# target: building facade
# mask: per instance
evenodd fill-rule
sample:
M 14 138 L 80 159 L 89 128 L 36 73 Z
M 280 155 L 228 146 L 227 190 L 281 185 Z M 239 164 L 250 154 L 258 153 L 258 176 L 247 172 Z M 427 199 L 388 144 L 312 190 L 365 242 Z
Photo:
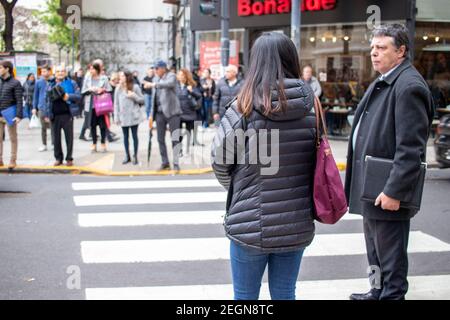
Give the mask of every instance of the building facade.
M 377 76 L 372 68 L 369 49 L 371 29 L 376 21 L 383 23 L 394 22 L 406 24 L 414 33 L 414 64 L 428 82 L 434 94 L 438 107 L 450 106 L 450 6 L 448 0 L 416 0 L 417 16 L 413 16 L 411 0 L 398 0 L 394 1 L 378 0 L 303 0 L 301 4 L 301 65 L 312 65 L 316 77 L 320 80 L 323 88 L 322 102 L 326 104 L 352 107 L 359 101 L 368 85 Z M 232 40 L 230 62 L 239 65 L 245 72 L 253 42 L 262 32 L 269 31 L 281 32 L 290 35 L 291 0 L 265 0 L 261 1 L 243 0 L 230 0 L 230 39 Z M 191 27 L 194 33 L 193 59 L 195 65 L 212 67 L 208 60 L 220 51 L 220 17 L 205 16 L 200 13 L 198 0 L 191 0 Z M 220 64 L 220 59 L 213 58 L 215 64 Z M 212 65 L 213 69 L 218 66 Z
M 173 41 L 174 37 L 173 30 L 173 11 L 171 6 L 162 3 L 158 0 L 130 0 L 126 1 L 118 0 L 62 0 L 63 10 L 69 5 L 75 4 L 81 7 L 81 24 L 80 41 L 81 63 L 84 67 L 93 60 L 98 58 L 102 59 L 108 72 L 126 69 L 139 72 L 140 78 L 144 77 L 146 69 L 158 59 L 163 59 L 167 61 L 174 55 Z

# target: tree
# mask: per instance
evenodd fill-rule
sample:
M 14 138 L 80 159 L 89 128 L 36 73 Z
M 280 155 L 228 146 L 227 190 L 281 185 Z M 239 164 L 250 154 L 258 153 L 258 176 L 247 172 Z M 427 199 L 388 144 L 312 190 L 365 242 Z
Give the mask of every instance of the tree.
M 2 36 L 5 44 L 5 51 L 9 52 L 14 51 L 13 40 L 13 33 L 14 25 L 13 10 L 18 0 L 0 0 L 0 4 L 3 6 L 5 14 L 5 29 Z
M 59 62 L 61 62 L 61 53 L 63 49 L 70 50 L 72 43 L 72 30 L 67 26 L 62 17 L 58 12 L 60 5 L 60 0 L 47 0 L 46 5 L 46 10 L 42 12 L 37 12 L 36 14 L 39 19 L 49 27 L 49 42 L 57 45 L 59 50 Z M 75 32 L 75 47 L 77 47 L 78 39 L 78 32 Z

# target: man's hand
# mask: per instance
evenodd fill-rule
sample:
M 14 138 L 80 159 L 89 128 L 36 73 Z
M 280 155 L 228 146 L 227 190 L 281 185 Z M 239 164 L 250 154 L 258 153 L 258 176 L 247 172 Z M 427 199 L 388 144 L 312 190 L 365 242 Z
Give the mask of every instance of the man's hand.
M 49 117 L 45 117 L 44 120 L 46 123 L 50 123 L 50 121 Z
M 67 93 L 65 94 L 64 95 L 63 100 L 66 101 L 70 100 L 69 99 L 69 95 Z
M 389 197 L 383 193 L 381 193 L 377 198 L 375 202 L 375 206 L 379 206 L 381 203 L 381 207 L 383 210 L 392 211 L 398 211 L 400 208 L 400 201 Z
M 12 120 L 17 124 L 19 124 L 21 121 L 21 119 L 17 117 L 16 117 Z
M 214 116 L 214 121 L 219 121 L 220 119 L 220 115 L 218 113 L 214 114 L 213 118 Z

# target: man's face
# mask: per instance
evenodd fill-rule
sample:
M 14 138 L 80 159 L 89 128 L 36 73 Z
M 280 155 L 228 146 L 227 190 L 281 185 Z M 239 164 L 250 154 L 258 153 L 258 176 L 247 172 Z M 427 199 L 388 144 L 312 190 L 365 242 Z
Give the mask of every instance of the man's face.
M 305 67 L 303 70 L 303 78 L 304 80 L 309 81 L 312 77 L 312 69 L 309 67 Z
M 381 37 L 374 37 L 371 44 L 371 58 L 374 70 L 382 74 L 386 73 L 401 62 L 404 56 L 405 52 L 405 46 L 401 46 L 400 48 L 396 48 L 393 37 L 387 37 L 383 36 Z
M 42 69 L 41 73 L 42 77 L 47 78 L 49 77 L 50 73 L 48 69 Z
M 0 77 L 1 77 L 5 76 L 8 72 L 8 69 L 7 69 L 0 65 Z
M 226 68 L 225 75 L 225 76 L 227 80 L 231 80 L 231 81 L 235 79 L 236 79 L 237 74 L 235 70 L 232 68 Z
M 164 68 L 156 68 L 155 71 L 156 75 L 160 78 L 163 77 L 166 71 L 166 69 Z
M 78 70 L 77 73 L 77 77 L 82 78 L 84 75 L 84 71 L 82 70 Z
M 154 76 L 154 69 L 148 69 L 147 72 L 147 76 L 151 78 L 152 77 Z
M 65 69 L 61 68 L 57 68 L 55 71 L 55 75 L 56 79 L 61 81 L 65 79 L 66 75 L 66 73 Z

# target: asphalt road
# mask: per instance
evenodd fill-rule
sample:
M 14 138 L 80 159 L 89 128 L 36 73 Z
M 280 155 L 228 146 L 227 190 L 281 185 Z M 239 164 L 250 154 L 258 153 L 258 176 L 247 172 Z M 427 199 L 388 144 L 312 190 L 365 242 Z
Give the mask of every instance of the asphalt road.
M 219 211 L 225 209 L 222 201 L 207 200 L 203 203 L 188 200 L 184 203 L 158 203 L 158 194 L 161 193 L 161 199 L 170 192 L 177 198 L 181 192 L 220 193 L 224 190 L 218 186 L 191 186 L 193 180 L 214 180 L 213 176 L 114 178 L 61 175 L 0 175 L 0 299 L 81 299 L 102 297 L 103 291 L 88 291 L 93 288 L 145 288 L 165 287 L 167 296 L 184 291 L 178 287 L 202 285 L 231 285 L 229 261 L 222 259 L 205 258 L 200 255 L 180 260 L 154 257 L 150 254 L 140 260 L 141 253 L 137 251 L 138 261 L 122 261 L 112 253 L 112 262 L 86 261 L 90 251 L 93 260 L 105 258 L 107 252 L 95 251 L 94 247 L 98 242 L 110 244 L 114 241 L 135 241 L 138 247 L 141 240 L 192 239 L 203 240 L 223 238 L 223 230 L 220 223 L 201 223 L 189 224 L 164 222 L 160 224 L 136 222 L 135 226 L 124 226 L 122 221 L 115 226 L 106 226 L 82 227 L 79 222 L 79 214 L 95 214 L 127 212 L 129 215 L 136 212 Z M 423 201 L 423 210 L 412 221 L 412 230 L 428 236 L 444 245 L 450 244 L 450 170 L 429 170 L 427 177 Z M 365 254 L 351 254 L 339 255 L 312 255 L 304 258 L 299 279 L 312 285 L 331 280 L 365 279 L 367 264 Z M 410 276 L 450 276 L 450 251 L 419 250 L 410 254 Z M 317 225 L 317 234 L 330 236 L 362 233 L 362 220 L 347 220 L 335 226 Z M 114 200 L 127 195 L 150 194 L 156 195 L 154 203 L 114 205 Z M 178 185 L 171 188 L 139 188 L 136 183 L 145 181 L 157 183 L 172 181 Z M 103 196 L 110 195 L 111 204 L 82 204 L 86 196 L 99 196 L 93 201 L 101 201 Z M 105 182 L 105 190 L 100 186 L 94 190 L 75 190 L 73 183 L 86 183 L 87 189 L 99 182 Z M 110 182 L 132 182 L 128 187 L 110 188 Z M 150 294 L 142 298 L 154 297 L 150 288 Z M 83 242 L 86 248 L 84 253 L 81 248 Z M 441 297 L 450 300 L 450 296 Z

